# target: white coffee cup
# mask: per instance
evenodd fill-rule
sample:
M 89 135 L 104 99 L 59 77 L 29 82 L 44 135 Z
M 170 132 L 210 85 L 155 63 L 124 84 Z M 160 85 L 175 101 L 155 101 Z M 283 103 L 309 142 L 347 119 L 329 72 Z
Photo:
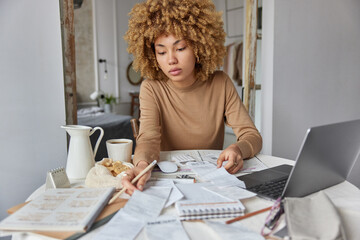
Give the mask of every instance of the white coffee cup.
M 106 141 L 106 145 L 109 159 L 110 157 L 114 161 L 131 162 L 131 160 L 133 141 L 130 139 L 110 139 Z

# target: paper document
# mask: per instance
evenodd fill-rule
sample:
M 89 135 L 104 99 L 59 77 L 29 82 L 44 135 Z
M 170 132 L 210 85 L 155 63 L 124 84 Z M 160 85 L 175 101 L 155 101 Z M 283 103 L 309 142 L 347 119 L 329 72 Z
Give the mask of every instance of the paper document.
M 95 239 L 103 240 L 122 239 L 134 239 L 137 235 L 142 229 L 147 221 L 150 221 L 159 216 L 167 200 L 171 190 L 171 188 L 167 187 L 150 187 L 142 192 L 138 191 L 135 191 L 127 203 L 105 226 L 97 235 Z
M 164 160 L 176 162 L 179 167 L 179 172 L 182 172 L 184 174 L 191 174 L 191 170 L 186 167 L 187 163 L 192 162 L 203 162 L 205 161 L 217 166 L 217 160 L 223 150 L 180 150 L 176 151 L 164 151 L 160 152 L 160 160 Z M 246 173 L 263 170 L 267 168 L 266 164 L 265 166 L 256 156 L 250 159 L 244 160 L 243 168 L 236 174 Z M 224 161 L 222 165 L 223 166 L 227 165 L 227 161 Z
M 239 200 L 249 198 L 256 196 L 256 194 L 245 189 L 238 187 L 233 186 L 225 187 L 211 186 L 210 186 L 203 187 L 203 188 L 214 193 L 216 193 L 222 196 L 235 200 Z
M 244 159 L 244 163 L 243 167 L 240 172 L 243 173 L 249 173 L 262 170 L 269 168 L 268 167 L 256 157 L 253 157 L 253 158 L 245 160 Z
M 175 161 L 180 163 L 182 158 L 184 160 L 186 160 L 183 162 L 191 161 L 191 159 L 194 159 L 196 161 L 200 161 L 199 155 L 197 151 L 195 150 L 180 150 L 176 151 L 164 151 L 160 152 L 160 161 Z
M 142 192 L 136 190 L 123 209 L 125 212 L 141 220 L 145 221 L 150 220 L 160 215 L 161 212 L 170 194 L 171 188 L 167 187 L 151 187 L 146 189 Z
M 201 176 L 201 178 L 205 181 L 209 181 L 213 183 L 215 185 L 223 187 L 230 186 L 235 186 L 245 188 L 245 183 L 237 178 L 237 177 L 227 172 L 224 167 L 220 167 L 222 168 L 218 168 L 213 171 L 209 172 L 204 175 Z
M 254 157 L 253 158 L 244 160 L 244 164 L 242 168 L 239 172 L 240 173 L 247 173 L 257 171 L 259 171 L 267 168 L 267 166 L 262 163 L 258 158 Z M 221 154 L 222 150 L 198 150 L 200 157 L 201 155 L 202 161 L 207 161 L 215 165 L 217 165 L 217 160 Z M 227 165 L 227 161 L 224 161 L 222 165 L 223 166 Z
M 211 163 L 216 166 L 217 166 L 217 159 L 218 159 L 220 155 L 223 150 L 198 150 L 199 156 L 200 156 L 202 161 L 206 161 Z M 224 161 L 222 166 L 225 166 L 227 162 L 228 161 Z
M 212 164 L 206 161 L 204 162 L 189 162 L 185 164 L 193 171 L 193 172 L 197 174 L 200 178 L 208 173 L 215 171 L 218 168 Z
M 258 233 L 252 231 L 243 226 L 239 223 L 231 224 L 226 224 L 222 222 L 217 222 L 209 220 L 206 220 L 205 223 L 218 235 L 219 239 L 226 240 L 243 239 L 260 240 L 264 240 L 264 237 Z
M 101 230 L 94 238 L 98 240 L 124 240 L 135 239 L 135 238 L 143 228 L 145 224 L 144 222 L 123 211 L 122 208 Z
M 181 191 L 184 196 L 185 197 L 181 200 L 196 200 L 206 202 L 227 201 L 231 201 L 231 199 L 220 196 L 204 189 L 202 188 L 205 187 L 210 186 L 214 186 L 214 185 L 208 182 L 204 182 L 206 183 L 183 184 L 175 184 L 177 188 Z
M 173 216 L 161 216 L 151 221 L 147 222 L 147 223 L 145 227 L 145 232 L 147 239 L 152 240 L 185 240 L 189 239 L 179 219 Z
M 173 181 L 169 179 L 161 179 L 163 180 L 149 181 L 146 183 L 146 187 L 151 187 L 149 186 L 158 187 L 167 187 L 171 188 L 171 191 L 169 196 L 166 202 L 165 207 L 167 207 L 171 205 L 177 201 L 183 198 L 183 195 L 178 189 L 175 185 Z
M 172 157 L 172 161 L 173 160 L 178 163 L 180 164 L 184 164 L 188 162 L 192 162 L 197 160 L 192 156 L 189 154 L 182 154 L 180 155 L 176 155 Z
M 240 180 L 236 177 L 234 175 L 230 174 L 226 171 L 224 167 L 218 168 L 212 164 L 206 161 L 202 162 L 188 162 L 187 164 L 198 176 L 201 180 L 206 181 L 212 182 L 214 184 L 218 186 L 236 186 L 245 188 L 245 186 L 244 182 Z

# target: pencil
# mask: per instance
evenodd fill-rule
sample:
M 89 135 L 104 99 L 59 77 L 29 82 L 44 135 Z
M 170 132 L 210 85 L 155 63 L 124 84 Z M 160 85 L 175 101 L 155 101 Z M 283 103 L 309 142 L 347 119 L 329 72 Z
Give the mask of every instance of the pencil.
M 131 182 L 133 184 L 137 182 L 137 180 L 150 170 L 157 162 L 157 160 L 155 160 L 141 172 L 140 173 L 140 174 L 135 177 Z M 125 186 L 124 188 L 112 197 L 108 203 L 109 204 L 110 204 L 116 200 L 122 193 L 126 191 L 126 190 Z
M 268 207 L 257 211 L 246 214 L 244 216 L 240 216 L 230 220 L 226 221 L 226 224 L 230 224 L 234 222 L 239 221 L 246 218 L 262 213 L 267 211 L 271 210 L 272 207 Z

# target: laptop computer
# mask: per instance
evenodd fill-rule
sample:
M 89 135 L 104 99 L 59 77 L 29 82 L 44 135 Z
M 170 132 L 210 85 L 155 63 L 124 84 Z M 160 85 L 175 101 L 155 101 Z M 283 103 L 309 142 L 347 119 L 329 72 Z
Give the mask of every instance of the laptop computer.
M 351 171 L 359 157 L 360 151 L 360 119 L 358 120 L 350 121 L 314 127 L 308 129 L 296 159 L 294 167 L 287 165 L 282 165 L 238 177 L 241 180 L 245 182 L 247 189 L 256 193 L 260 196 L 269 199 L 276 199 L 279 197 L 302 197 L 342 182 L 352 175 Z M 270 186 L 278 184 L 283 186 Z

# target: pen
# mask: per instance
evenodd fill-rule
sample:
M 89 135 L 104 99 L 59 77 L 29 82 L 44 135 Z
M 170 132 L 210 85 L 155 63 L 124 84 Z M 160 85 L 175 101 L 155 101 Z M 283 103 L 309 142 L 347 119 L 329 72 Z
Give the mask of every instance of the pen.
M 253 216 L 267 211 L 271 210 L 272 207 L 268 207 L 257 211 L 246 214 L 244 216 L 240 216 L 230 220 L 226 221 L 226 224 L 230 224 L 237 221 Z
M 137 182 L 137 180 L 150 170 L 157 162 L 157 160 L 154 160 L 154 161 L 136 176 L 131 182 L 133 184 Z M 126 190 L 125 186 L 123 189 L 112 197 L 108 204 L 110 204 L 116 200 L 122 193 L 126 191 Z

